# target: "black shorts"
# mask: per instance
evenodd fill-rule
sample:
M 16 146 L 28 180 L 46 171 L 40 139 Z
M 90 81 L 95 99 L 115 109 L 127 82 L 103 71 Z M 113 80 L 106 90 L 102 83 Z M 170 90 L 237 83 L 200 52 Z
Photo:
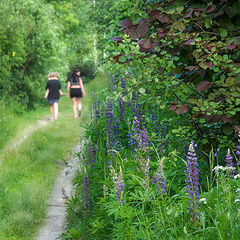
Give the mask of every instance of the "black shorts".
M 71 88 L 70 91 L 70 97 L 72 98 L 76 97 L 77 98 L 82 98 L 82 93 L 81 88 Z

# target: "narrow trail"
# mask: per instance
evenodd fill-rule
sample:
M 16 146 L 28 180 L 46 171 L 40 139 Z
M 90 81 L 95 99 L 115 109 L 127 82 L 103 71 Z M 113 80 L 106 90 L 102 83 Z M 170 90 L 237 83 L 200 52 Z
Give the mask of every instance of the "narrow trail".
M 62 168 L 57 177 L 50 197 L 48 201 L 47 209 L 44 221 L 40 227 L 38 232 L 34 240 L 55 240 L 64 230 L 66 223 L 66 209 L 65 204 L 66 200 L 66 196 L 68 197 L 72 196 L 73 186 L 72 182 L 78 168 L 79 163 L 78 158 L 74 153 L 80 151 L 81 143 L 80 145 L 80 141 L 73 149 L 73 154 L 71 158 L 63 168 Z M 35 132 L 40 129 L 45 127 L 52 123 L 49 117 L 44 119 L 38 120 L 32 125 L 23 130 L 22 134 L 15 137 L 10 143 L 8 147 L 9 150 L 14 150 L 19 146 L 29 137 Z M 62 119 L 69 119 L 73 116 L 65 114 L 66 115 L 61 116 Z M 56 161 L 55 160 L 56 164 L 62 165 L 63 163 Z
M 66 222 L 66 215 L 65 200 L 66 196 L 70 196 L 72 193 L 73 186 L 72 182 L 78 168 L 78 157 L 73 155 L 67 166 L 62 169 L 55 183 L 53 191 L 49 200 L 47 213 L 44 222 L 37 235 L 36 240 L 55 240 L 62 233 L 63 233 Z M 80 151 L 80 143 L 74 147 L 74 152 Z
M 31 125 L 30 127 L 25 130 L 23 135 L 19 136 L 15 139 L 14 139 L 12 144 L 10 144 L 10 150 L 11 148 L 15 148 L 19 145 L 28 137 L 34 132 L 41 128 L 41 127 L 45 127 L 46 126 L 51 122 L 49 118 L 47 118 L 43 119 L 37 120 L 37 123 L 35 125 Z

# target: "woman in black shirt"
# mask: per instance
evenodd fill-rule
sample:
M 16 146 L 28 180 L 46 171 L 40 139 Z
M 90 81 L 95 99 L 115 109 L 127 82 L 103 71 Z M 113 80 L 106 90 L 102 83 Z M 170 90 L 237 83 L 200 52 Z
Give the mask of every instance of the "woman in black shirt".
M 82 97 L 85 96 L 85 92 L 83 82 L 81 77 L 80 76 L 80 70 L 75 70 L 72 75 L 68 78 L 68 82 L 67 87 L 68 92 L 67 96 L 69 97 L 70 96 L 72 100 L 73 106 L 74 118 L 76 118 L 79 116 L 81 116 L 82 104 Z
M 58 105 L 60 97 L 64 95 L 61 90 L 61 85 L 59 79 L 58 81 L 59 75 L 57 72 L 53 72 L 55 73 L 50 73 L 48 76 L 48 81 L 46 85 L 46 92 L 44 97 L 45 99 L 47 98 L 50 105 L 51 120 L 57 120 L 58 116 Z

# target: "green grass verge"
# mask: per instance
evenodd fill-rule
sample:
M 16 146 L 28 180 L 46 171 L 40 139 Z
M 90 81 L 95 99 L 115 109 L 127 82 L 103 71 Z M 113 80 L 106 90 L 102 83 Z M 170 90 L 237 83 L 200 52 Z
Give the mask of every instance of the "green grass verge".
M 18 128 L 22 127 L 22 132 L 16 131 L 17 135 L 12 137 L 8 144 L 6 144 L 0 157 L 0 240 L 28 240 L 33 239 L 45 215 L 47 202 L 53 187 L 54 182 L 58 174 L 61 167 L 55 163 L 55 160 L 62 161 L 69 159 L 72 153 L 73 147 L 80 139 L 81 134 L 84 130 L 84 126 L 89 123 L 89 116 L 88 109 L 93 100 L 90 94 L 106 86 L 107 75 L 99 74 L 94 81 L 85 86 L 86 90 L 86 97 L 83 98 L 83 116 L 78 119 L 73 119 L 73 113 L 71 100 L 65 97 L 62 98 L 59 105 L 59 118 L 57 121 L 49 122 L 49 124 L 34 131 L 20 144 L 16 148 L 12 148 L 12 144 L 29 132 L 22 126 L 28 126 L 27 129 L 31 129 L 36 123 L 38 119 L 44 118 L 49 115 L 48 104 L 45 109 L 25 114 L 17 126 Z

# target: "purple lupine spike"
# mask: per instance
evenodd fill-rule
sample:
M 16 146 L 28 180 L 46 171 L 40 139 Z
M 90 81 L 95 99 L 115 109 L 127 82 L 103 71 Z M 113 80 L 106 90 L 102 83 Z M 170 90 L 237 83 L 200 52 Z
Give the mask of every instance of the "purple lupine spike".
M 237 162 L 238 172 L 240 172 L 240 144 L 239 146 L 238 144 L 237 147 L 237 152 L 236 150 Z M 239 145 L 240 143 L 240 130 L 238 133 L 238 139 Z
M 196 154 L 192 142 L 189 146 L 188 154 L 187 159 L 187 170 L 185 171 L 187 174 L 185 182 L 187 183 L 187 187 L 186 185 L 188 196 L 191 199 L 188 201 L 189 205 L 188 209 L 193 217 L 191 219 L 195 225 L 199 222 L 199 187 L 198 168 L 198 164 Z
M 108 100 L 106 104 L 107 105 L 106 108 L 105 112 L 106 122 L 107 143 L 107 147 L 109 151 L 110 150 L 117 148 L 118 151 L 120 147 L 120 135 L 119 124 L 117 118 L 114 116 L 113 111 L 112 101 L 110 100 Z
M 95 151 L 93 145 L 90 143 L 88 146 L 88 164 L 90 164 L 90 165 L 95 162 Z
M 83 184 L 83 201 L 84 199 L 83 204 L 86 211 L 85 212 L 86 216 L 87 214 L 87 212 L 90 208 L 90 184 L 88 176 L 86 169 L 85 169 L 84 173 Z
M 162 193 L 163 195 L 166 194 L 166 182 L 162 166 L 162 161 L 159 165 L 159 166 L 157 170 L 152 177 L 152 181 L 153 185 L 156 185 L 158 190 L 157 191 L 158 194 Z
M 149 145 L 147 129 L 146 131 L 145 127 L 141 127 L 143 128 L 141 129 L 140 121 L 137 119 L 136 115 L 133 120 L 133 125 L 132 129 L 128 135 L 129 139 L 129 144 L 132 148 L 132 149 L 136 151 L 138 149 L 144 149 Z
M 125 188 L 124 179 L 123 181 L 122 170 L 120 166 L 120 171 L 116 184 L 115 188 L 116 190 L 116 198 L 117 200 L 120 204 L 121 205 L 125 203 L 125 201 L 123 199 L 123 193 Z
M 236 173 L 233 163 L 232 159 L 234 158 L 231 156 L 230 149 L 228 149 L 226 157 L 226 167 L 227 167 L 229 168 L 227 176 L 230 176 L 231 178 L 235 178 L 234 177 Z
M 95 105 L 95 116 L 97 119 L 101 118 L 101 112 L 100 114 L 101 110 L 101 107 L 100 102 L 98 99 Z

